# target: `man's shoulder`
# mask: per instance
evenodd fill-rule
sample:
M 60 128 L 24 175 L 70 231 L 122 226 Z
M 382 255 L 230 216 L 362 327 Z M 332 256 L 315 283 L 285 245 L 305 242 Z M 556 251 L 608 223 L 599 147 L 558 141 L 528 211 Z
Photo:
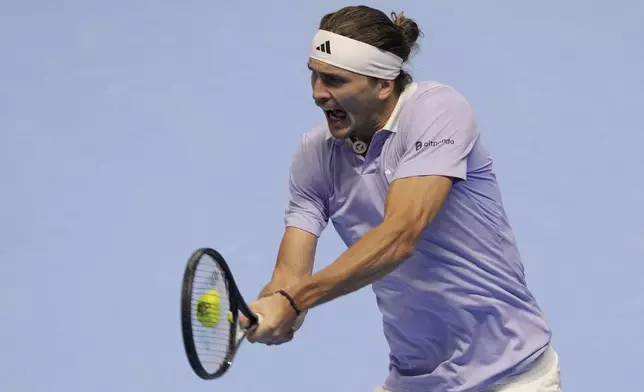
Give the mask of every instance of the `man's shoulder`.
M 407 99 L 400 113 L 398 121 L 400 134 L 405 134 L 410 131 L 409 127 L 412 122 L 425 121 L 431 121 L 448 107 L 458 108 L 459 114 L 474 116 L 474 111 L 470 103 L 462 93 L 455 87 L 445 83 L 429 80 L 414 83 L 413 89 Z
M 409 105 L 406 105 L 406 108 L 420 110 L 427 105 L 440 101 L 457 99 L 467 102 L 467 100 L 463 93 L 455 87 L 451 85 L 437 81 L 429 80 L 415 83 L 415 89 L 409 100 Z
M 325 162 L 327 162 L 333 143 L 333 139 L 326 124 L 319 124 L 300 135 L 298 143 L 293 158 L 294 162 L 297 163 L 306 162 L 306 165 L 311 167 L 316 166 L 321 168 L 325 166 Z
M 328 127 L 328 124 L 324 123 L 319 123 L 307 132 L 303 133 L 303 139 L 315 144 L 319 145 L 323 144 L 331 139 L 331 134 Z
M 310 152 L 312 151 L 316 151 L 321 153 L 328 150 L 333 143 L 333 138 L 326 123 L 321 123 L 312 127 L 309 131 L 305 132 L 300 136 L 299 145 L 299 149 L 304 149 Z

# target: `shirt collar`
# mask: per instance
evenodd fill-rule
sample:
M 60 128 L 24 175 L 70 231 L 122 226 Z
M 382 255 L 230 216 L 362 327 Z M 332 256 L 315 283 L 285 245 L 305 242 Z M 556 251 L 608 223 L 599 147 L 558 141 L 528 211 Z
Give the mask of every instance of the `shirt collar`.
M 398 129 L 400 112 L 402 111 L 402 109 L 411 96 L 415 93 L 418 87 L 417 83 L 412 83 L 406 87 L 401 94 L 393 111 L 383 129 L 391 132 L 396 133 Z

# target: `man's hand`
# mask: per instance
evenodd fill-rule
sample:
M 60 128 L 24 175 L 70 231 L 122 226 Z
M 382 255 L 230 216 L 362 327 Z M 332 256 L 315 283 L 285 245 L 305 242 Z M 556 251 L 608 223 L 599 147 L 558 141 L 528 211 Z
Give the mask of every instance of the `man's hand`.
M 261 315 L 262 319 L 258 327 L 248 331 L 247 338 L 248 342 L 254 342 L 263 343 L 269 345 L 278 345 L 292 340 L 297 320 L 296 314 L 289 301 L 281 294 L 277 293 L 262 298 L 249 304 L 250 309 L 255 313 Z M 242 315 L 240 318 L 240 323 L 243 328 L 247 328 L 249 324 L 248 319 Z

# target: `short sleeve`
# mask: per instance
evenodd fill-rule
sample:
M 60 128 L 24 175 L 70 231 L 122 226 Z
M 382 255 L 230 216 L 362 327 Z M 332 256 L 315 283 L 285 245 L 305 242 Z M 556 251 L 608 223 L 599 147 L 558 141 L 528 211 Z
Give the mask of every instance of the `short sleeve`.
M 315 140 L 308 134 L 303 136 L 299 145 L 293 157 L 289 175 L 289 199 L 285 213 L 285 225 L 299 228 L 309 232 L 319 237 L 328 223 L 328 193 L 322 163 L 322 145 L 316 145 Z
M 465 98 L 454 89 L 447 86 L 441 86 L 429 90 L 408 104 L 413 105 L 406 120 L 401 118 L 400 139 L 403 144 L 401 151 L 402 155 L 393 176 L 392 181 L 399 178 L 428 175 L 439 175 L 462 180 L 467 180 L 467 159 L 479 136 L 479 132 L 474 111 Z

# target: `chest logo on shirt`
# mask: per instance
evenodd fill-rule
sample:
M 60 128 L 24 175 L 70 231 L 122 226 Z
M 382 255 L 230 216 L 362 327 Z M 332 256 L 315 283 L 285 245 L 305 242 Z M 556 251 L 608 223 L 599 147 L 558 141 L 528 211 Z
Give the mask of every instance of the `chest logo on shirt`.
M 453 140 L 449 138 L 445 139 L 442 139 L 438 141 L 428 141 L 424 142 L 418 141 L 415 143 L 415 147 L 416 151 L 420 150 L 421 148 L 430 146 L 433 147 L 438 146 L 444 144 L 454 144 Z

